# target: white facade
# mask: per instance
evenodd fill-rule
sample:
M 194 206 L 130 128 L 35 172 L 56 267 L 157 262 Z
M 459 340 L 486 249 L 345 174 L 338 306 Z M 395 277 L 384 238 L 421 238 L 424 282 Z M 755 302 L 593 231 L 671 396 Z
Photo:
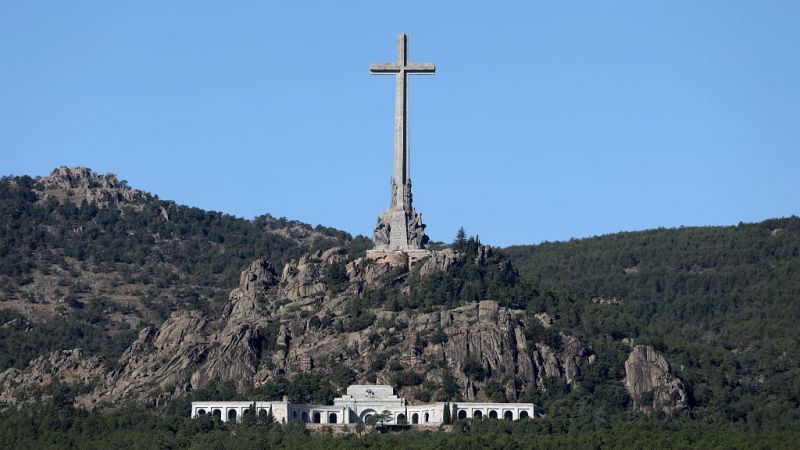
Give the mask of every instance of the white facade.
M 389 411 L 392 415 L 391 424 L 429 425 L 436 426 L 444 422 L 444 410 L 446 403 L 442 402 L 420 405 L 408 405 L 406 400 L 395 395 L 390 385 L 351 385 L 344 396 L 334 399 L 334 405 L 293 404 L 286 401 L 200 401 L 192 402 L 191 418 L 207 414 L 215 416 L 224 422 L 240 420 L 243 415 L 255 405 L 256 414 L 268 414 L 270 408 L 276 421 L 281 423 L 294 422 L 329 424 L 353 424 L 365 421 L 367 417 Z M 450 402 L 452 420 L 470 418 L 482 418 L 516 420 L 535 417 L 535 405 L 531 403 L 452 402 Z

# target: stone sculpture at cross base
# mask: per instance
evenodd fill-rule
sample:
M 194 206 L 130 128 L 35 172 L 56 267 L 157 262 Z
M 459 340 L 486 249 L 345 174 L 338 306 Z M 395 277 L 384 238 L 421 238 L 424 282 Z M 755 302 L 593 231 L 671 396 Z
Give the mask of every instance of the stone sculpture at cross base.
M 374 248 L 368 252 L 368 257 L 379 258 L 391 253 L 401 253 L 408 254 L 410 258 L 420 257 L 429 253 L 424 249 L 429 239 L 425 234 L 425 226 L 422 222 L 422 216 L 413 208 L 410 175 L 410 155 L 408 113 L 408 74 L 433 74 L 435 70 L 434 64 L 420 64 L 408 63 L 408 43 L 406 34 L 399 34 L 397 44 L 397 57 L 395 63 L 373 64 L 370 68 L 372 74 L 395 74 L 396 86 L 394 140 L 394 168 L 390 188 L 390 201 L 388 209 L 380 215 L 374 232 Z
M 408 192 L 406 207 L 398 205 L 393 198 L 389 208 L 379 216 L 374 233 L 374 245 L 373 252 L 390 252 L 394 251 L 413 252 L 423 251 L 429 239 L 425 232 L 425 226 L 422 222 L 422 215 L 411 206 L 410 187 L 410 180 L 404 189 Z

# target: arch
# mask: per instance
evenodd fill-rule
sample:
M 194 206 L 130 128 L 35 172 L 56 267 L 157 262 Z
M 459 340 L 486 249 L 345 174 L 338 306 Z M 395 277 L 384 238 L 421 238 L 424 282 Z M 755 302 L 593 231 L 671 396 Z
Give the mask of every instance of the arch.
M 258 417 L 261 419 L 266 419 L 268 413 L 267 409 L 263 408 L 261 408 L 258 413 Z
M 321 416 L 320 412 L 314 412 L 312 416 L 312 419 L 313 423 L 321 423 Z
M 411 417 L 411 423 L 414 424 L 418 424 L 419 422 L 419 416 L 417 413 L 413 413 Z
M 406 422 L 406 418 L 405 414 L 401 413 L 397 415 L 396 423 L 399 424 L 407 423 Z
M 217 419 L 221 420 L 222 414 L 221 410 L 219 409 L 214 409 L 212 412 L 213 417 Z
M 498 417 L 498 412 L 495 410 L 490 410 L 489 413 L 489 418 L 492 419 L 497 419 Z
M 252 409 L 249 407 L 245 409 L 244 409 L 242 413 L 242 418 L 245 418 L 252 415 L 253 413 Z
M 197 410 L 197 415 L 200 416 L 204 416 L 206 414 L 206 410 L 202 408 L 201 408 Z
M 229 409 L 227 413 L 227 419 L 229 422 L 232 421 L 236 421 L 237 417 L 237 413 L 235 409 Z
M 525 419 L 529 418 L 529 415 L 527 411 L 521 411 L 519 414 L 519 418 L 521 419 Z
M 513 412 L 509 410 L 506 410 L 504 413 L 503 418 L 506 420 L 513 420 Z
M 328 418 L 328 423 L 338 423 L 338 418 L 336 413 L 329 413 Z
M 308 413 L 306 412 L 302 412 L 302 416 L 301 414 L 302 420 L 305 423 L 309 422 L 308 421 Z
M 423 420 L 425 423 L 429 422 L 429 413 L 425 412 L 423 416 Z
M 467 414 L 466 410 L 459 410 L 458 413 L 458 419 L 466 419 L 467 415 Z
M 483 414 L 481 410 L 475 410 L 473 413 L 473 417 L 477 419 L 481 419 L 483 415 Z
M 377 415 L 377 412 L 373 409 L 367 409 L 363 411 L 362 411 L 359 418 L 361 422 L 367 423 L 369 417 Z

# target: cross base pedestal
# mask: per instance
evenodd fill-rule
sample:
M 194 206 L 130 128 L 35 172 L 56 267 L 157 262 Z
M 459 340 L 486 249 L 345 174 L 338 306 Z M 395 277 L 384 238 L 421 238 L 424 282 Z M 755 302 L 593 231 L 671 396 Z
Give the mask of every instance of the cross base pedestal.
M 392 267 L 404 266 L 409 267 L 415 262 L 420 260 L 432 254 L 431 251 L 423 249 L 414 249 L 396 250 L 375 248 L 375 249 L 367 250 L 366 255 L 367 258 L 378 262 L 388 263 Z

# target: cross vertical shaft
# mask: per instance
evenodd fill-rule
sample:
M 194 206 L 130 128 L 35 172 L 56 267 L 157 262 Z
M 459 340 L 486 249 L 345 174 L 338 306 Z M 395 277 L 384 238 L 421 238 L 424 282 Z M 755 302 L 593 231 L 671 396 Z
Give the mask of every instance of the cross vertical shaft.
M 394 180 L 402 186 L 407 184 L 410 173 L 408 154 L 410 150 L 408 144 L 408 81 L 404 67 L 406 67 L 408 51 L 407 38 L 406 34 L 400 34 L 397 39 L 397 45 L 396 66 L 400 67 L 395 77 L 396 85 L 394 136 Z M 398 201 L 402 203 L 402 199 L 398 197 Z
M 394 137 L 394 144 L 393 197 L 390 203 L 400 205 L 406 210 L 412 206 L 405 204 L 404 194 L 405 186 L 410 185 L 410 156 L 409 133 L 408 84 L 408 74 L 435 74 L 435 66 L 431 64 L 408 64 L 408 39 L 406 34 L 402 33 L 397 37 L 396 63 L 373 64 L 369 67 L 372 74 L 394 74 L 396 78 Z

